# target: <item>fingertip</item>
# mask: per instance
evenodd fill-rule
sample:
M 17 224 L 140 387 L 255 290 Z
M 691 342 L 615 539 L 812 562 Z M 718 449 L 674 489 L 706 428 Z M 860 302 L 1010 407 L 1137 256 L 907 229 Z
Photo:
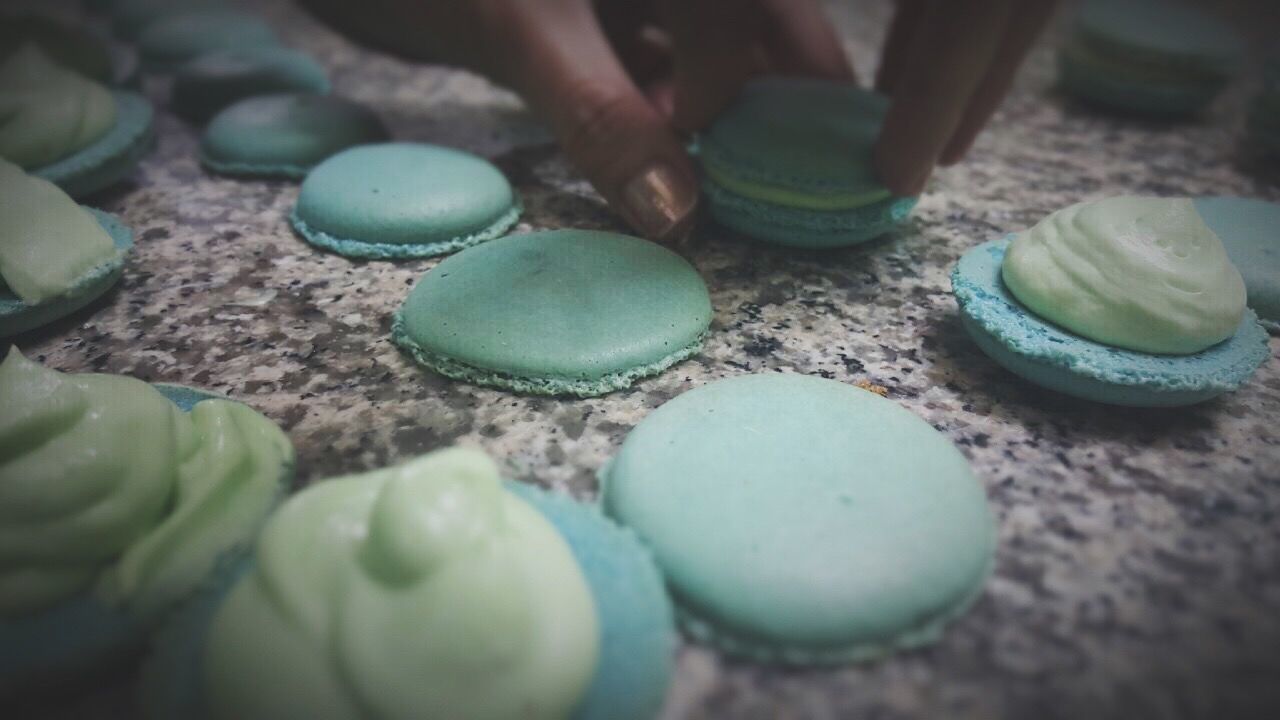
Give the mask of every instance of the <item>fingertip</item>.
M 698 185 L 696 175 L 690 163 L 661 159 L 641 170 L 623 185 L 621 195 L 621 211 L 628 223 L 644 237 L 665 244 L 677 245 L 685 241 L 693 225 L 699 201 Z
M 877 145 L 875 156 L 875 165 L 880 180 L 893 195 L 903 197 L 914 197 L 923 193 L 931 168 L 897 152 L 888 144 L 882 142 Z

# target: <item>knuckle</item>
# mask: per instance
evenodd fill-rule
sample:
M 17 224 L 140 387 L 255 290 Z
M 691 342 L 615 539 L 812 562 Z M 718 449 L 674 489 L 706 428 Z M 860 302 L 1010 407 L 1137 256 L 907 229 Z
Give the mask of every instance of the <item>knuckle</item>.
M 562 101 L 569 109 L 561 133 L 563 146 L 568 154 L 577 158 L 597 156 L 606 158 L 611 152 L 619 152 L 624 148 L 618 147 L 620 131 L 632 124 L 633 101 L 626 88 L 616 88 L 594 81 L 586 80 L 570 84 Z

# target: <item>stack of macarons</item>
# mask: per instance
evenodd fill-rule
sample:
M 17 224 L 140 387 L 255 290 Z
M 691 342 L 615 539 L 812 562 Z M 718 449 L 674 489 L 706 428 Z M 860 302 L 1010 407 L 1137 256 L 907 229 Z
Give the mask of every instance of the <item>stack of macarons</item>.
M 0 485 L 5 489 L 0 498 L 0 586 L 0 697 L 5 704 L 44 693 L 66 694 L 69 689 L 123 664 L 141 650 L 150 631 L 246 549 L 293 475 L 293 450 L 287 438 L 273 423 L 244 405 L 189 388 L 151 385 L 128 377 L 96 374 L 64 375 L 37 365 L 12 348 L 0 366 Z
M 1190 115 L 1206 107 L 1221 93 L 1235 73 L 1243 55 L 1243 44 L 1231 27 L 1208 11 L 1180 0 L 1087 0 L 1079 9 L 1066 42 L 1059 52 L 1059 79 L 1061 87 L 1072 96 L 1103 108 L 1145 115 L 1172 117 Z
M 1198 403 L 1241 386 L 1269 356 L 1266 334 L 1246 302 L 1245 284 L 1218 236 L 1207 225 L 1190 198 L 1116 197 L 1070 206 L 1051 214 L 1035 226 L 1008 238 L 984 243 L 964 254 L 951 275 L 964 326 L 980 348 L 1000 364 L 1029 381 L 1079 398 L 1119 405 L 1165 407 Z
M 878 180 L 872 163 L 873 149 L 889 102 L 885 97 L 850 84 L 815 79 L 768 77 L 748 82 L 734 103 L 698 138 L 695 150 L 705 175 L 703 188 L 711 215 L 718 223 L 753 238 L 782 245 L 809 248 L 829 248 L 853 245 L 883 234 L 905 221 L 917 198 L 893 196 Z
M 266 525 L 250 560 L 226 573 L 224 578 L 164 629 L 144 670 L 140 699 L 146 715 L 154 719 L 321 717 L 363 718 L 462 717 L 645 720 L 657 715 L 670 681 L 674 639 L 671 605 L 647 549 L 593 508 L 523 483 L 503 482 L 494 463 L 479 451 L 457 448 L 438 451 L 393 467 L 317 483 L 289 499 Z

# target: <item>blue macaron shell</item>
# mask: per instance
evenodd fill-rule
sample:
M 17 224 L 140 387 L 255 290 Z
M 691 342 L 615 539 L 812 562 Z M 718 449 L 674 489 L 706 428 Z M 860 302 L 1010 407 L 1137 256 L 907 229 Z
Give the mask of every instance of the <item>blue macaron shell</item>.
M 82 308 L 101 296 L 115 284 L 121 276 L 127 255 L 133 246 L 133 235 L 131 230 L 111 214 L 86 207 L 111 237 L 115 246 L 121 252 L 116 258 L 95 268 L 77 281 L 67 293 L 57 298 L 33 305 L 24 302 L 0 284 L 0 338 L 12 336 L 41 326 L 68 315 Z
M 104 136 L 85 148 L 52 164 L 31 170 L 30 173 L 55 184 L 72 197 L 79 199 L 117 183 L 131 174 L 139 161 L 151 148 L 153 141 L 153 109 L 151 103 L 138 93 L 117 90 L 112 93 L 116 103 L 117 116 L 115 123 Z
M 1271 331 L 1280 332 L 1280 231 L 1280 204 L 1254 199 L 1231 197 L 1206 197 L 1193 200 L 1197 210 L 1208 226 L 1222 241 L 1229 257 L 1241 273 L 1246 287 L 1249 305 L 1259 316 L 1261 322 Z
M 671 677 L 675 641 L 673 611 L 661 577 L 649 554 L 632 534 L 609 521 L 596 508 L 524 483 L 506 481 L 506 488 L 539 510 L 560 531 L 582 569 L 593 594 L 601 627 L 600 653 L 593 681 L 573 716 L 573 720 L 651 720 L 660 711 Z M 248 557 L 220 568 L 215 581 L 178 611 L 156 636 L 141 673 L 139 700 L 144 716 L 153 720 L 198 720 L 206 716 L 201 695 L 202 656 L 207 630 L 224 597 L 252 565 Z
M 1064 51 L 1058 57 L 1058 83 L 1063 90 L 1079 100 L 1105 109 L 1157 118 L 1171 118 L 1193 114 L 1211 103 L 1226 84 L 1186 83 L 1156 83 L 1135 80 L 1080 61 Z
M 1170 407 L 1198 403 L 1240 387 L 1269 356 L 1267 336 L 1252 310 L 1247 310 L 1234 336 L 1200 353 L 1182 356 L 1149 354 L 1103 345 L 1073 334 L 1042 319 L 1020 304 L 1004 286 L 1000 269 L 1010 237 L 980 245 L 965 253 L 950 276 L 964 326 L 979 347 L 995 361 L 1028 381 L 1062 393 L 1102 403 L 1142 407 Z
M 504 235 L 517 221 L 521 208 L 514 190 L 500 170 L 484 159 L 459 150 L 427 144 L 396 142 L 356 146 L 325 159 L 306 176 L 290 219 L 295 230 L 312 245 L 351 257 L 390 259 L 425 257 L 450 253 Z
M 712 218 L 721 225 L 753 238 L 786 246 L 814 249 L 845 247 L 864 242 L 884 234 L 904 223 L 919 199 L 914 197 L 892 197 L 855 209 L 839 211 L 819 211 L 782 206 L 740 196 L 725 189 L 708 179 L 702 185 Z
M 129 660 L 131 655 L 142 648 L 147 628 L 144 624 L 123 611 L 106 605 L 89 594 L 83 594 L 30 617 L 0 621 L 0 698 L 22 693 L 54 690 L 116 663 Z M 218 396 L 195 389 L 169 385 L 155 385 L 156 389 L 186 412 L 200 400 Z
M 506 487 L 543 513 L 567 541 L 593 592 L 601 629 L 600 656 L 592 683 L 573 716 L 574 720 L 648 720 L 656 716 L 662 705 L 671 678 L 675 641 L 673 610 L 662 579 L 650 555 L 633 534 L 607 519 L 597 508 L 525 483 L 508 482 Z

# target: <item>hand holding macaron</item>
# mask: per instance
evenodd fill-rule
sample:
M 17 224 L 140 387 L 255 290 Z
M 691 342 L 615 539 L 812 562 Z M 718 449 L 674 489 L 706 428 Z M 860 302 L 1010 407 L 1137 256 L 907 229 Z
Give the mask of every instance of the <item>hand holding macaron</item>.
M 336 28 L 363 41 L 413 58 L 458 63 L 514 88 L 549 123 L 569 158 L 639 234 L 660 241 L 678 240 L 688 231 L 698 202 L 698 177 L 684 146 L 686 134 L 706 128 L 751 77 L 769 73 L 855 82 L 854 71 L 818 0 L 649 0 L 645 2 L 561 0 L 534 3 L 506 0 L 460 3 L 428 3 L 411 0 L 372 0 L 354 5 L 336 0 L 306 0 L 305 4 Z M 919 195 L 935 163 L 959 160 L 1008 90 L 1016 67 L 1051 14 L 1054 1 L 900 0 L 884 52 L 876 87 L 894 98 L 875 157 L 882 180 L 896 195 Z

